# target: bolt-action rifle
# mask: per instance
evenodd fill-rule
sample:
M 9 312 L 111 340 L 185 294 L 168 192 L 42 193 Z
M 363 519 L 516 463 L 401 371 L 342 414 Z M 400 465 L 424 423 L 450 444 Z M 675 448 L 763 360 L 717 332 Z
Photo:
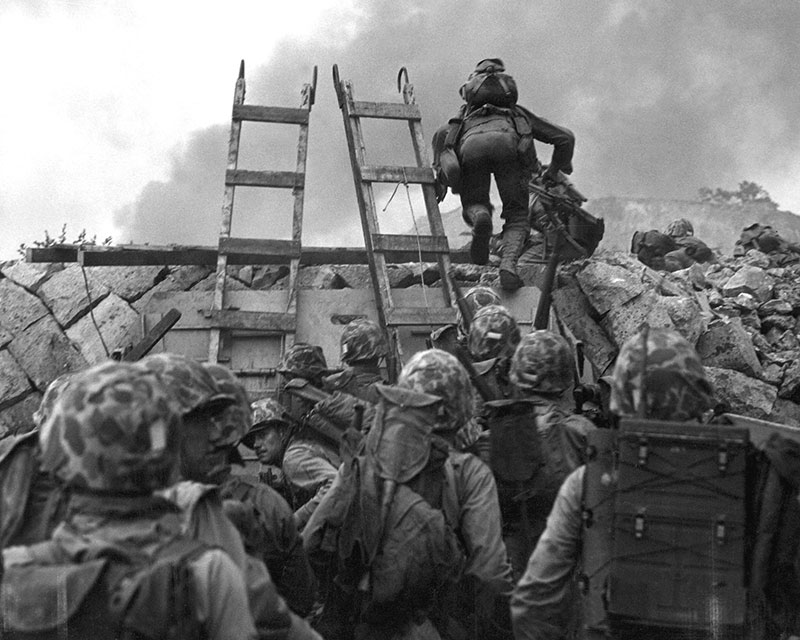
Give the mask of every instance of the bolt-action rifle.
M 533 226 L 543 232 L 551 246 L 547 247 L 550 253 L 543 278 L 542 291 L 534 322 L 534 329 L 545 329 L 548 325 L 551 302 L 556 273 L 559 263 L 589 257 L 593 254 L 604 234 L 604 220 L 588 213 L 581 205 L 588 199 L 577 190 L 560 170 L 554 180 L 543 172 L 533 178 L 529 185 L 529 208 Z

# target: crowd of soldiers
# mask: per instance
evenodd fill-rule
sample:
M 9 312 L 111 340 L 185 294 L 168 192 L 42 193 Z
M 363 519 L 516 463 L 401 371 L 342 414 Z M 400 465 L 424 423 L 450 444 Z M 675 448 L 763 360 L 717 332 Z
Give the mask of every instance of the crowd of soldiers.
M 168 352 L 151 355 L 136 363 L 107 362 L 54 380 L 35 415 L 37 430 L 19 443 L 30 448 L 35 465 L 24 495 L 24 513 L 4 535 L 2 602 L 4 637 L 257 638 L 552 638 L 604 636 L 588 625 L 576 577 L 582 562 L 588 441 L 598 425 L 574 412 L 575 357 L 567 341 L 554 331 L 536 330 L 524 335 L 492 289 L 476 286 L 464 296 L 475 317 L 469 328 L 461 320 L 444 346 L 414 353 L 391 386 L 380 366 L 389 348 L 378 324 L 359 319 L 344 327 L 341 343 L 342 371 L 331 372 L 319 346 L 296 343 L 283 357 L 279 395 L 251 401 L 231 370 Z M 715 401 L 693 346 L 672 330 L 645 329 L 623 345 L 611 377 L 606 420 L 631 416 L 701 425 Z M 763 599 L 752 598 L 785 625 L 763 637 L 788 637 L 797 627 L 800 599 L 775 605 L 767 588 Z M 470 354 L 471 372 L 454 353 L 460 348 Z M 243 467 L 240 452 L 250 450 L 258 461 Z M 797 587 L 796 575 L 780 584 Z
M 678 332 L 646 326 L 622 344 L 613 369 L 598 379 L 595 394 L 584 395 L 572 345 L 558 332 L 540 329 L 524 334 L 493 288 L 476 285 L 460 300 L 458 322 L 432 332 L 429 347 L 410 356 L 399 373 L 386 370 L 389 347 L 382 327 L 360 318 L 343 327 L 340 345 L 341 370 L 330 370 L 320 346 L 297 342 L 283 354 L 276 394 L 251 399 L 232 370 L 174 353 L 154 353 L 135 363 L 109 361 L 53 380 L 34 416 L 34 432 L 5 438 L 0 447 L 2 573 L 0 638 L 143 638 L 409 640 L 612 638 L 782 638 L 800 636 L 800 560 L 799 445 L 776 436 L 759 449 L 745 441 L 747 463 L 736 476 L 737 442 L 728 432 L 697 352 Z M 455 134 L 467 133 L 475 145 L 486 132 L 509 137 L 507 153 L 484 163 L 461 153 L 464 175 L 448 176 L 450 188 L 461 189 L 464 215 L 473 232 L 473 261 L 484 264 L 492 225 L 487 183 L 492 172 L 502 185 L 505 253 L 500 268 L 500 286 L 511 291 L 522 285 L 515 264 L 530 228 L 524 186 L 538 162 L 532 147 L 517 148 L 525 136 L 555 145 L 550 181 L 571 169 L 573 136 L 528 112 L 528 130 L 490 125 L 516 104 L 516 89 L 508 76 L 489 83 L 485 77 L 504 71 L 501 60 L 479 62 L 456 127 L 440 130 L 438 161 L 445 162 Z M 703 511 L 717 513 L 699 548 L 685 511 L 702 522 Z M 638 429 L 632 447 L 623 451 L 615 439 L 633 419 Z M 492 86 L 505 101 L 492 106 L 483 95 Z M 631 515 L 623 498 L 635 494 L 641 501 Z M 630 474 L 650 471 L 653 477 L 632 484 Z M 473 106 L 479 109 L 477 122 L 463 125 Z M 630 539 L 648 544 L 645 551 L 634 551 Z M 658 434 L 674 434 L 665 448 Z

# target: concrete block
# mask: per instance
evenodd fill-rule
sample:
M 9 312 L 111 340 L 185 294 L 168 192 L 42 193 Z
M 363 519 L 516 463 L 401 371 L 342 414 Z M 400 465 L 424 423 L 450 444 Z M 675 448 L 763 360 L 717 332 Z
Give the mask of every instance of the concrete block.
M 75 263 L 55 274 L 40 286 L 39 293 L 42 300 L 51 311 L 60 325 L 66 328 L 88 312 L 89 307 L 97 304 L 110 293 L 110 289 L 87 273 L 88 291 L 80 266 Z
M 0 307 L 0 324 L 8 332 L 15 335 L 23 331 L 29 326 L 48 314 L 48 309 L 36 296 L 7 278 L 1 278 L 0 283 L 0 299 L 2 303 Z
M 35 426 L 33 419 L 33 414 L 40 406 L 42 395 L 37 392 L 32 392 L 19 401 L 4 409 L 0 410 L 0 438 L 6 435 L 16 435 L 31 432 Z
M 64 373 L 81 369 L 87 367 L 87 361 L 70 341 L 56 321 L 51 316 L 46 316 L 31 326 L 23 333 L 16 336 L 8 345 L 8 349 L 38 390 L 43 392 L 53 380 Z
M 103 266 L 86 268 L 87 276 L 90 282 L 95 282 L 106 287 L 113 293 L 127 301 L 132 302 L 140 298 L 168 275 L 168 268 L 164 266 Z
M 6 407 L 14 404 L 32 391 L 32 389 L 25 371 L 9 351 L 4 349 L 0 351 L 0 407 Z
M 36 292 L 39 285 L 47 279 L 54 273 L 63 269 L 63 264 L 59 263 L 28 263 L 23 260 L 4 263 L 0 268 L 0 272 L 5 276 L 17 284 L 32 292 Z
M 110 352 L 116 349 L 134 345 L 142 337 L 139 314 L 122 298 L 114 294 L 109 294 L 93 311 L 94 319 L 88 314 L 76 322 L 73 326 L 66 330 L 67 337 L 76 345 L 87 362 L 92 365 L 107 360 L 108 356 L 103 346 L 103 341 Z M 98 331 L 98 327 L 102 338 L 102 342 Z M 94 322 L 98 322 L 96 328 Z

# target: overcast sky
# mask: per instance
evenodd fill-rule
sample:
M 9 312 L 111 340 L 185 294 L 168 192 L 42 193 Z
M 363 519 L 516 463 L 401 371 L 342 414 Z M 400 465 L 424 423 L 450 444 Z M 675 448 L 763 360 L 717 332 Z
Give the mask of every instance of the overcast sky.
M 216 244 L 233 92 L 240 59 L 246 60 L 247 103 L 299 107 L 301 85 L 310 80 L 314 64 L 319 68 L 317 99 L 311 113 L 304 244 L 359 245 L 362 240 L 343 127 L 331 79 L 331 66 L 338 62 L 341 78 L 352 80 L 357 100 L 401 101 L 395 85 L 398 69 L 407 67 L 421 109 L 426 138 L 459 107 L 458 87 L 480 58 L 501 56 L 520 87 L 520 103 L 542 116 L 572 129 L 577 139 L 573 181 L 591 199 L 608 195 L 692 199 L 700 187 L 735 189 L 742 180 L 759 182 L 782 208 L 800 213 L 800 38 L 800 3 L 795 0 L 678 0 L 671 2 L 636 0 L 513 0 L 491 3 L 463 0 L 234 0 L 201 3 L 178 0 L 3 0 L 0 6 L 0 259 L 15 259 L 17 246 L 57 234 L 65 222 L 69 241 L 81 231 L 120 243 Z M 291 194 L 238 189 L 233 234 L 251 237 L 287 237 L 291 215 Z M 297 127 L 245 124 L 239 168 L 293 170 L 296 150 Z M 406 126 L 366 124 L 367 159 L 375 163 L 411 163 L 412 153 Z M 393 231 L 409 229 L 412 213 L 423 213 L 418 192 L 400 189 L 390 203 L 391 185 L 375 190 L 383 229 Z M 452 194 L 442 204 L 443 211 L 459 206 Z M 551 150 L 540 144 L 540 154 L 546 161 Z

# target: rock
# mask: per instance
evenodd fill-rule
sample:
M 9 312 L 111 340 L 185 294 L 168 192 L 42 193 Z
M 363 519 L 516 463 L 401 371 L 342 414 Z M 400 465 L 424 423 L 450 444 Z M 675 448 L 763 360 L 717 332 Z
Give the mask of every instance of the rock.
M 784 371 L 784 367 L 774 363 L 770 363 L 762 368 L 760 379 L 774 386 L 779 386 L 783 379 Z
M 771 265 L 771 261 L 768 255 L 756 249 L 750 249 L 742 259 L 742 263 L 767 270 Z
M 25 371 L 19 364 L 8 350 L 0 350 L 0 408 L 10 406 L 20 400 L 32 391 Z
M 772 412 L 768 418 L 771 421 L 795 427 L 800 427 L 800 405 L 791 401 L 778 398 L 775 402 Z
M 800 401 L 800 361 L 795 359 L 788 367 L 785 371 L 783 380 L 778 392 L 778 397 L 795 402 Z
M 88 292 L 80 266 L 74 263 L 55 274 L 40 286 L 39 293 L 42 300 L 51 311 L 60 325 L 65 328 L 87 313 L 90 307 L 97 304 L 111 292 L 107 287 L 95 279 L 88 278 Z
M 8 349 L 38 390 L 43 392 L 52 381 L 65 372 L 78 370 L 87 366 L 86 360 L 70 341 L 52 317 L 48 315 L 33 324 L 24 332 L 16 336 L 8 345 Z
M 66 330 L 67 337 L 78 347 L 82 355 L 91 366 L 107 359 L 115 349 L 132 346 L 141 339 L 140 320 L 139 315 L 124 299 L 112 293 L 104 299 L 93 311 L 94 319 L 88 314 L 76 322 L 73 326 Z M 105 353 L 104 343 L 110 354 Z M 98 330 L 103 335 L 101 340 Z
M 290 270 L 288 266 L 284 265 L 264 265 L 254 268 L 252 280 L 250 284 L 251 288 L 259 290 L 264 290 L 269 289 L 279 280 L 288 275 Z
M 794 317 L 790 315 L 785 315 L 773 314 L 762 318 L 761 319 L 761 329 L 765 332 L 773 328 L 775 328 L 781 331 L 795 331 L 796 322 Z
M 641 295 L 647 290 L 637 277 L 624 268 L 599 262 L 590 262 L 580 271 L 576 275 L 579 286 L 592 306 L 600 315 L 604 315 L 614 308 L 619 308 L 629 301 Z
M 168 276 L 169 272 L 168 268 L 163 266 L 142 266 L 124 267 L 103 266 L 86 268 L 87 277 L 91 283 L 97 282 L 128 302 L 134 302 Z
M 460 281 L 465 281 L 475 283 L 479 281 L 484 269 L 483 267 L 469 263 L 453 264 L 453 277 Z
M 10 331 L 6 330 L 1 324 L 0 327 L 0 349 L 5 348 L 9 342 L 14 338 Z
M 791 303 L 784 299 L 777 298 L 768 301 L 760 305 L 758 309 L 758 312 L 760 316 L 764 317 L 776 314 L 787 315 L 791 315 L 793 312 L 793 307 Z
M 788 269 L 781 267 L 774 267 L 766 270 L 767 274 L 777 279 L 781 279 L 785 277 L 790 273 Z
M 35 293 L 40 284 L 48 278 L 54 273 L 63 269 L 63 264 L 59 263 L 29 263 L 21 260 L 5 263 L 0 270 L 1 273 L 15 283 L 30 291 Z
M 190 288 L 191 291 L 214 291 L 216 287 L 216 273 L 211 273 Z M 235 291 L 248 290 L 248 287 L 243 283 L 237 279 L 232 277 L 226 277 L 226 291 Z
M 777 391 L 773 386 L 739 372 L 728 369 L 706 366 L 704 370 L 715 391 L 715 397 L 718 401 L 726 403 L 730 408 L 731 412 L 766 420 L 772 412 L 777 395 Z
M 739 319 L 730 318 L 726 320 L 720 319 L 711 322 L 706 332 L 701 336 L 697 342 L 696 348 L 703 362 L 707 366 L 734 370 L 756 378 L 761 372 L 761 366 L 749 336 Z
M 367 289 L 371 288 L 371 278 L 368 265 L 336 265 L 334 268 L 336 272 L 343 281 L 346 288 L 361 289 Z M 404 275 L 410 275 L 410 271 L 403 269 L 390 269 L 387 264 L 387 273 L 390 278 L 390 287 L 391 285 L 391 274 L 398 275 L 399 272 Z
M 690 284 L 695 290 L 703 290 L 712 286 L 706 278 L 704 270 L 700 264 L 696 263 L 685 269 L 679 270 L 673 272 L 673 276 L 674 276 L 683 280 Z
M 9 434 L 21 434 L 31 432 L 35 426 L 33 419 L 33 414 L 40 407 L 42 395 L 36 392 L 32 392 L 27 395 L 21 400 L 9 407 L 0 411 L 0 437 Z
M 751 294 L 742 292 L 732 299 L 734 305 L 743 310 L 752 311 L 756 309 L 759 305 L 759 301 Z
M 793 308 L 795 315 L 800 314 L 800 286 L 790 283 L 779 283 L 775 285 L 774 292 L 775 298 L 788 302 Z
M 6 277 L 0 280 L 0 299 L 2 303 L 0 307 L 0 323 L 6 332 L 15 335 L 23 331 L 29 326 L 49 313 L 47 308 L 36 296 Z
M 397 284 L 398 288 L 410 288 L 416 286 L 421 286 L 423 280 L 425 285 L 429 286 L 440 280 L 440 275 L 437 263 L 423 263 L 421 267 L 419 263 L 407 263 L 402 266 L 409 270 L 409 275 L 401 280 Z
M 601 323 L 607 334 L 617 346 L 621 346 L 627 339 L 638 332 L 646 321 L 652 328 L 660 327 L 675 328 L 668 309 L 665 305 L 661 303 L 662 297 L 651 291 L 646 291 L 641 295 L 625 303 L 608 310 Z
M 725 299 L 720 292 L 715 289 L 711 289 L 708 293 L 708 300 L 710 307 L 715 308 L 725 303 Z
M 552 291 L 552 304 L 559 318 L 569 329 L 576 339 L 583 343 L 586 356 L 595 367 L 597 375 L 605 374 L 616 357 L 617 350 L 597 323 L 590 317 L 593 312 L 586 298 L 578 286 L 576 282 L 572 281 Z
M 774 283 L 771 277 L 767 275 L 763 268 L 746 265 L 729 278 L 722 288 L 722 293 L 727 297 L 734 297 L 743 292 L 748 293 L 754 296 L 759 300 L 763 302 L 771 299 Z
M 254 269 L 252 265 L 247 265 L 240 268 L 237 273 L 235 277 L 242 282 L 248 286 L 252 286 L 253 275 Z
M 745 312 L 739 316 L 743 325 L 747 328 L 753 329 L 756 333 L 761 331 L 761 322 L 759 317 L 757 313 L 753 312 Z
M 687 297 L 670 297 L 661 297 L 660 302 L 666 309 L 675 327 L 691 344 L 695 344 L 702 333 L 706 332 L 707 326 L 707 319 L 696 299 Z

